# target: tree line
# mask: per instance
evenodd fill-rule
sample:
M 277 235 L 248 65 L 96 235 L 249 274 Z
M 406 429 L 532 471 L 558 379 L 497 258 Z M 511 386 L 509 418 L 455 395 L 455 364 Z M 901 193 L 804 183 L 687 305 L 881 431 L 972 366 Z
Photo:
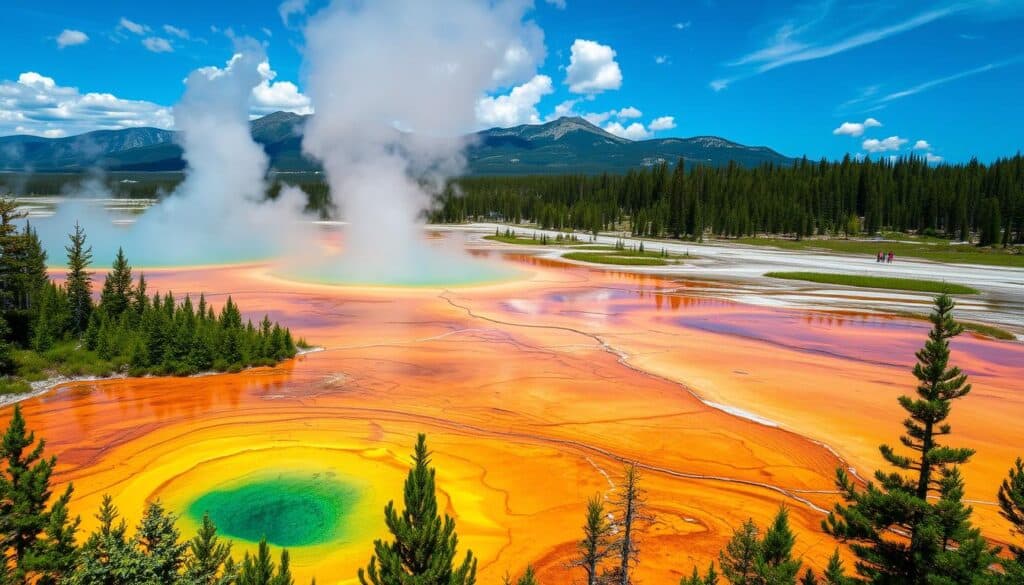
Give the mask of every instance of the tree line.
M 529 221 L 547 229 L 598 231 L 628 229 L 636 236 L 686 238 L 770 234 L 795 236 L 872 234 L 885 230 L 934 235 L 987 245 L 1024 243 L 1024 158 L 1020 154 L 985 165 L 973 159 L 970 163 L 932 166 L 919 157 L 872 160 L 810 161 L 805 158 L 791 166 L 765 165 L 749 169 L 734 163 L 719 167 L 664 162 L 622 174 L 544 176 L 470 177 L 456 179 L 442 195 L 430 219 L 440 222 L 498 219 L 509 222 Z
M 119 250 L 100 292 L 98 302 L 93 300 L 92 253 L 84 230 L 76 224 L 67 244 L 67 271 L 64 283 L 53 282 L 47 274 L 47 255 L 30 223 L 19 229 L 14 222 L 25 217 L 14 201 L 0 199 L 0 375 L 26 374 L 32 367 L 44 370 L 75 354 L 88 370 L 62 373 L 88 373 L 100 375 L 123 371 L 131 375 L 160 374 L 187 375 L 207 371 L 236 371 L 249 366 L 270 365 L 294 356 L 298 346 L 289 330 L 265 316 L 258 324 L 243 320 L 240 309 L 230 297 L 217 313 L 201 293 L 196 304 L 189 296 L 178 302 L 171 292 L 149 294 L 144 274 L 135 279 L 123 250 Z
M 972 508 L 964 502 L 964 482 L 959 469 L 971 459 L 974 451 L 946 443 L 953 429 L 947 421 L 954 403 L 971 392 L 966 375 L 950 362 L 949 340 L 963 331 L 952 315 L 954 302 L 946 294 L 936 298 L 930 332 L 912 372 L 918 382 L 915 396 L 900 396 L 898 403 L 907 414 L 900 442 L 906 453 L 884 444 L 880 451 L 893 470 L 876 470 L 873 480 L 860 487 L 842 467 L 835 472 L 841 500 L 822 522 L 822 530 L 838 541 L 824 571 L 817 573 L 794 556 L 795 537 L 784 505 L 765 530 L 749 519 L 736 529 L 726 546 L 707 568 L 693 567 L 679 585 L 860 585 L 1018 585 L 1024 582 L 1024 543 L 1010 546 L 1007 555 L 987 542 L 971 521 Z M 149 503 L 134 535 L 129 537 L 111 498 L 105 498 L 97 516 L 100 526 L 79 545 L 75 539 L 80 520 L 71 518 L 67 507 L 74 489 L 70 485 L 55 498 L 49 485 L 56 459 L 43 457 L 44 443 L 29 432 L 18 405 L 0 445 L 0 556 L 4 570 L 0 585 L 57 584 L 90 585 L 293 585 L 287 550 L 276 565 L 264 540 L 254 556 L 247 553 L 240 564 L 231 559 L 231 544 L 220 539 L 208 514 L 194 540 L 182 542 L 172 515 L 157 502 Z M 439 512 L 433 466 L 424 434 L 417 439 L 403 494 L 404 508 L 400 513 L 392 500 L 383 511 L 390 537 L 375 541 L 369 563 L 357 575 L 361 585 L 475 585 L 478 560 L 470 550 L 460 555 L 455 520 Z M 569 568 L 588 585 L 630 585 L 640 563 L 644 530 L 654 520 L 647 510 L 639 465 L 628 463 L 610 502 L 598 493 L 586 503 L 582 535 Z M 1014 535 L 1024 538 L 1024 462 L 1018 459 L 998 489 L 997 502 Z M 507 574 L 504 584 L 539 585 L 535 571 L 528 565 L 517 579 Z M 856 559 L 851 572 L 845 567 L 838 547 L 846 546 Z

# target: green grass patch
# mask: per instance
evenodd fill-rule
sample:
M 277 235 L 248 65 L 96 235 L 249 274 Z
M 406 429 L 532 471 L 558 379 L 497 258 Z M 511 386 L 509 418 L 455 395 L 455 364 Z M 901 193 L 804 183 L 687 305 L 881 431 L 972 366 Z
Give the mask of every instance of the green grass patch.
M 64 341 L 55 344 L 53 348 L 41 353 L 27 349 L 16 350 L 13 355 L 17 370 L 17 375 L 29 381 L 37 381 L 59 375 L 69 377 L 88 376 L 103 377 L 111 375 L 120 370 L 125 363 L 101 359 L 95 352 L 87 350 L 76 341 Z
M 964 322 L 960 321 L 961 325 L 967 330 L 996 339 L 1009 341 L 1016 340 L 1016 336 L 1010 332 L 997 326 L 982 323 L 972 322 Z
M 769 272 L 764 276 L 773 278 L 860 287 L 933 293 L 966 294 L 979 294 L 978 290 L 962 285 L 938 281 L 885 277 L 809 272 Z
M 31 385 L 24 379 L 9 377 L 2 377 L 0 380 L 0 395 L 8 395 L 28 393 L 31 389 Z
M 528 237 L 500 235 L 487 235 L 484 239 L 508 244 L 537 246 L 546 245 L 569 246 L 577 246 L 582 245 L 582 242 L 577 241 L 564 237 L 560 241 L 555 237 L 548 237 L 546 241 L 532 237 Z
M 854 239 L 809 239 L 799 240 L 779 238 L 740 238 L 732 241 L 746 245 L 769 246 L 785 249 L 811 251 L 824 251 L 873 257 L 880 251 L 893 251 L 898 262 L 901 258 L 918 258 L 935 262 L 972 264 L 1013 267 L 1024 267 L 1024 254 L 1015 248 L 987 247 L 979 247 L 967 244 L 953 244 L 948 241 L 931 237 L 907 237 L 906 241 L 885 241 Z
M 598 252 L 570 252 L 563 255 L 563 258 L 571 260 L 599 264 L 638 266 L 661 266 L 669 264 L 666 259 L 655 254 L 645 253 L 641 255 L 626 253 L 622 251 L 612 253 Z

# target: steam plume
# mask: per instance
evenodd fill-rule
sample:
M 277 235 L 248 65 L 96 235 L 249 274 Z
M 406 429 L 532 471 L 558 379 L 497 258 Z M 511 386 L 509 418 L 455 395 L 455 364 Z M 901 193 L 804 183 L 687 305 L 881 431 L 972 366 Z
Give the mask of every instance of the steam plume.
M 540 30 L 522 18 L 530 3 L 520 1 L 450 0 L 440 3 L 413 0 L 376 0 L 372 2 L 337 0 L 310 20 L 305 31 L 307 88 L 317 111 L 307 125 L 303 149 L 322 163 L 334 198 L 348 223 L 342 266 L 332 268 L 343 278 L 360 281 L 382 282 L 423 281 L 422 273 L 430 272 L 428 280 L 442 280 L 466 260 L 439 256 L 422 243 L 422 213 L 445 179 L 464 169 L 463 134 L 474 126 L 475 101 L 495 83 L 495 76 L 511 47 L 521 46 L 522 38 L 536 38 Z

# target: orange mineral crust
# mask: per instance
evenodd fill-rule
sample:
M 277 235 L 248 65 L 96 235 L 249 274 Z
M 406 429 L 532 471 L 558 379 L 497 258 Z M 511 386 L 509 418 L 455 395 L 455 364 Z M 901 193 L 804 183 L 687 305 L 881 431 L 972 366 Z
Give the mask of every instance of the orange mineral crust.
M 369 288 L 290 282 L 265 265 L 148 272 L 150 290 L 199 293 L 218 306 L 229 293 L 254 320 L 266 313 L 325 350 L 280 365 L 231 375 L 73 383 L 23 404 L 27 419 L 59 459 L 57 481 L 75 483 L 74 509 L 89 532 L 102 495 L 109 492 L 132 524 L 138 520 L 145 502 L 159 499 L 178 514 L 186 536 L 196 528 L 196 510 L 209 496 L 276 481 L 337 483 L 344 493 L 330 538 L 289 545 L 299 582 L 351 583 L 370 557 L 373 539 L 384 536 L 383 507 L 389 499 L 399 500 L 416 432 L 425 432 L 434 454 L 441 504 L 457 520 L 461 546 L 471 548 L 480 560 L 480 583 L 492 583 L 533 563 L 543 582 L 564 583 L 579 575 L 566 568 L 580 534 L 586 500 L 597 493 L 611 501 L 624 461 L 638 462 L 653 523 L 643 530 L 638 580 L 647 583 L 674 583 L 695 564 L 705 567 L 741 522 L 751 517 L 764 526 L 782 503 L 788 505 L 798 537 L 797 552 L 812 566 L 821 567 L 837 544 L 818 527 L 833 498 L 835 467 L 853 467 L 863 477 L 880 464 L 876 444 L 897 441 L 901 416 L 895 397 L 914 388 L 909 369 L 928 324 L 901 319 L 813 314 L 746 306 L 715 299 L 712 291 L 651 277 L 571 266 L 523 256 L 492 256 L 486 261 L 513 263 L 522 278 L 473 287 Z M 954 361 L 971 373 L 976 391 L 954 407 L 952 442 L 980 451 L 965 471 L 978 522 L 997 540 L 1008 534 L 991 504 L 999 480 L 1021 448 L 1018 422 L 1024 415 L 1021 345 L 966 337 L 954 344 Z M 254 548 L 250 539 L 235 537 L 236 554 Z

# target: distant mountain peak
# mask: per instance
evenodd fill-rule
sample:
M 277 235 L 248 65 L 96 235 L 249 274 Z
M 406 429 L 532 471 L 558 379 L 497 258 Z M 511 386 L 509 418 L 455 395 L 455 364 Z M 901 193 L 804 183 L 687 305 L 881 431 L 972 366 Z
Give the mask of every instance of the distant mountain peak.
M 478 133 L 489 136 L 517 136 L 527 140 L 549 139 L 557 141 L 572 133 L 582 132 L 594 135 L 602 139 L 621 144 L 631 141 L 612 134 L 581 117 L 576 116 L 572 117 L 566 116 L 542 124 L 525 124 L 508 128 L 497 127 Z
M 750 147 L 715 136 L 658 138 L 635 141 L 616 136 L 581 117 L 563 117 L 543 123 L 521 125 L 509 128 L 493 128 L 476 133 L 465 151 L 470 174 L 526 174 L 626 172 L 637 167 L 682 160 L 690 164 L 724 165 L 733 162 L 747 167 L 768 163 L 783 165 L 792 164 L 793 160 L 763 146 Z M 23 136 L 0 137 L 0 171 L 81 171 L 95 167 L 116 171 L 180 171 L 185 165 L 175 132 L 153 128 L 132 128 L 94 132 L 58 139 Z M 318 170 L 317 163 L 305 157 L 302 150 L 303 130 L 311 116 L 280 111 L 250 121 L 252 136 L 266 151 L 275 170 L 296 172 Z

